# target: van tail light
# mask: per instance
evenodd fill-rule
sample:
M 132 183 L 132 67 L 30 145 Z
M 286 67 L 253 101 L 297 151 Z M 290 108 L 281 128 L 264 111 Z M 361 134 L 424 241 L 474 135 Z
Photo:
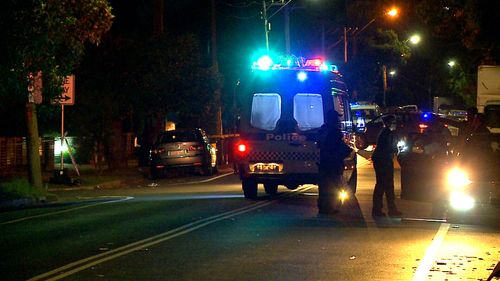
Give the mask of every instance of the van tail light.
M 241 140 L 237 142 L 236 143 L 235 148 L 235 152 L 236 156 L 242 158 L 247 156 L 249 152 L 249 148 L 248 143 L 242 140 Z
M 428 125 L 424 123 L 421 123 L 418 125 L 419 129 L 419 133 L 424 133 L 424 132 L 428 127 Z

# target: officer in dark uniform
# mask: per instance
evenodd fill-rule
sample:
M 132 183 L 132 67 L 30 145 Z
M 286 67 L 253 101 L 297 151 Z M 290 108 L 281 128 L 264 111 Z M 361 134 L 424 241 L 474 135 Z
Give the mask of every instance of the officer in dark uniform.
M 391 115 L 383 116 L 384 127 L 380 133 L 377 140 L 377 144 L 372 156 L 372 159 L 376 176 L 376 184 L 374 188 L 372 214 L 374 216 L 385 216 L 382 210 L 383 206 L 383 196 L 385 193 L 387 202 L 389 214 L 391 216 L 401 216 L 402 214 L 397 208 L 395 204 L 394 181 L 394 172 L 393 157 L 397 150 L 397 146 L 394 131 L 396 128 L 395 116 Z
M 320 149 L 320 157 L 319 170 L 320 176 L 319 187 L 318 208 L 320 214 L 333 214 L 339 212 L 336 208 L 336 198 L 340 188 L 342 180 L 342 176 L 344 168 L 344 159 L 351 153 L 351 149 L 343 140 L 343 135 L 340 129 L 340 122 L 338 113 L 334 110 L 330 110 L 327 114 L 325 124 L 321 127 L 318 144 Z

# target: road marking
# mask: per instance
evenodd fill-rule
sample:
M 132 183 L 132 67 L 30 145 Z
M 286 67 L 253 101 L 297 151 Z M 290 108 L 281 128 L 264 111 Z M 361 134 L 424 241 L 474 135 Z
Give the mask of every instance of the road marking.
M 436 256 L 437 252 L 443 241 L 449 229 L 450 224 L 446 223 L 442 223 L 438 231 L 434 237 L 432 242 L 428 248 L 424 257 L 420 263 L 418 267 L 412 280 L 415 281 L 427 280 L 431 268 Z
M 202 219 L 192 222 L 157 235 L 119 247 L 115 249 L 83 259 L 74 262 L 28 279 L 29 281 L 42 280 L 58 280 L 105 262 L 131 253 L 160 243 L 191 232 L 203 227 L 210 225 L 217 222 L 262 208 L 272 204 L 284 197 L 289 197 L 295 194 L 312 189 L 315 185 L 304 185 L 273 200 L 269 201 L 262 201 L 240 208 Z
M 403 221 L 416 221 L 429 222 L 433 222 L 446 223 L 447 221 L 446 219 L 442 219 L 426 218 L 414 218 L 404 217 L 400 219 Z
M 228 172 L 228 173 L 220 175 L 207 179 L 203 180 L 195 181 L 181 183 L 177 183 L 167 184 L 170 185 L 185 185 L 190 184 L 203 183 L 210 182 L 215 180 L 229 175 L 233 175 L 235 173 L 233 172 Z
M 102 198 L 100 199 L 109 198 L 119 198 L 121 199 L 95 203 L 95 204 L 86 205 L 68 209 L 37 215 L 26 217 L 21 218 L 5 222 L 0 223 L 0 225 L 4 225 L 11 224 L 36 218 L 45 217 L 58 214 L 70 212 L 77 210 L 96 206 L 104 204 L 121 202 L 133 199 L 135 197 L 125 196 L 102 196 L 96 198 Z

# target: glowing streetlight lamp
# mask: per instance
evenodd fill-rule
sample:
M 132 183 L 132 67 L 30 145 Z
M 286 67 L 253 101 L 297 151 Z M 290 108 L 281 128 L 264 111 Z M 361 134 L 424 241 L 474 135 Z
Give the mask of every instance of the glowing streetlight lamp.
M 391 69 L 389 72 L 389 75 L 393 77 L 394 76 L 398 73 L 397 72 L 395 69 Z
M 344 26 L 344 63 L 347 63 L 348 59 L 347 48 L 348 43 L 347 36 L 348 28 Z M 364 26 L 360 29 L 356 28 L 352 34 L 353 36 L 354 37 L 360 34 L 378 18 L 381 16 L 379 15 L 371 20 Z M 392 19 L 396 18 L 399 14 L 399 9 L 396 7 L 392 7 L 392 8 L 388 10 L 383 14 L 385 15 Z
M 387 16 L 388 14 L 388 16 L 393 18 L 398 16 L 399 14 L 399 9 L 395 7 L 393 7 L 387 11 L 386 14 Z
M 414 45 L 415 45 L 419 44 L 421 40 L 421 36 L 417 34 L 412 35 L 409 39 L 410 43 Z
M 452 68 L 456 65 L 456 61 L 454 60 L 449 60 L 448 63 L 447 63 L 450 68 Z

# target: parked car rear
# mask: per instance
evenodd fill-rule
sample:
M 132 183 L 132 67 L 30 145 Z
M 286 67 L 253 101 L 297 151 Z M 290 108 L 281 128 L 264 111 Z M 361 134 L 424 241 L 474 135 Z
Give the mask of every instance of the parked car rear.
M 194 169 L 200 169 L 204 175 L 212 175 L 216 168 L 216 153 L 214 148 L 210 145 L 209 140 L 204 130 L 198 128 L 194 129 L 182 129 L 162 132 L 158 137 L 156 142 L 153 146 L 150 153 L 151 167 L 151 178 L 157 178 L 165 171 L 173 168 L 186 167 Z

